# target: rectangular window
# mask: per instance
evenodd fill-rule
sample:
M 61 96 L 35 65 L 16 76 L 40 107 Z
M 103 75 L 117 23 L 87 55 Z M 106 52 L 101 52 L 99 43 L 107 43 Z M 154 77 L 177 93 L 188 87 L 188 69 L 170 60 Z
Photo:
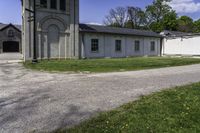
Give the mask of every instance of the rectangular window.
M 155 42 L 153 40 L 151 43 L 151 51 L 155 51 Z
M 91 39 L 91 51 L 94 52 L 98 52 L 99 50 L 99 40 L 97 39 Z
M 40 0 L 40 7 L 43 8 L 47 8 L 47 0 Z
M 50 0 L 50 8 L 53 9 L 57 9 L 57 0 Z
M 135 41 L 135 51 L 140 51 L 140 41 Z
M 115 43 L 115 51 L 117 52 L 121 52 L 122 47 L 121 46 L 121 40 L 116 40 Z
M 60 0 L 60 10 L 62 11 L 66 11 L 66 0 Z

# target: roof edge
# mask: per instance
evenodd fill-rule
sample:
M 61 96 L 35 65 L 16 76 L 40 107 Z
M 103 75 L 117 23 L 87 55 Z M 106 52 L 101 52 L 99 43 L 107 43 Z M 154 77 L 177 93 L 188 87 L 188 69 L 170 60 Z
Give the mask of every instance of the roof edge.
M 163 36 L 158 33 L 154 32 L 150 30 L 144 30 L 134 29 L 128 28 L 114 27 L 110 27 L 102 25 L 85 24 L 84 24 L 80 23 L 79 26 L 87 26 L 92 29 L 83 29 L 79 28 L 79 32 L 84 33 L 96 33 L 109 34 L 122 35 L 137 36 L 141 36 L 150 37 L 163 38 Z M 119 30 L 119 29 L 123 30 L 127 29 L 128 30 L 133 30 L 141 32 L 145 31 L 143 32 L 151 32 L 157 35 L 145 35 L 133 33 L 129 34 L 131 33 L 124 33 L 120 32 L 122 33 L 117 32 L 119 33 L 113 32 L 99 31 L 90 27 L 91 26 L 97 27 L 101 27 L 106 28 L 104 27 L 113 28 L 115 30 Z
M 21 30 L 11 23 L 6 25 L 5 23 L 5 26 L 1 29 L 0 30 L 1 31 L 2 31 L 7 28 L 11 26 L 12 27 L 18 31 L 21 32 Z

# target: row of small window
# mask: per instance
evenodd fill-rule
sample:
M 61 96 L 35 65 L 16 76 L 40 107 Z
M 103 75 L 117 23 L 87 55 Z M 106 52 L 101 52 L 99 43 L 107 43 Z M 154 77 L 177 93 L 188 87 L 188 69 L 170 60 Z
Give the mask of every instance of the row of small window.
M 91 39 L 91 51 L 94 52 L 98 52 L 99 50 L 99 40 L 97 39 Z M 120 40 L 115 40 L 115 51 L 117 52 L 121 52 L 122 50 L 122 41 Z M 136 52 L 139 52 L 140 50 L 140 41 L 135 41 L 135 43 L 134 47 Z M 151 43 L 150 49 L 152 52 L 155 51 L 156 45 L 155 47 L 155 43 L 156 42 L 152 41 L 151 41 L 150 45 Z
M 62 11 L 66 11 L 66 0 L 59 0 L 60 2 L 60 10 Z M 57 0 L 50 0 L 50 9 L 54 9 L 57 10 Z M 47 7 L 48 3 L 47 5 L 47 0 L 40 0 L 40 4 L 42 8 L 47 8 Z

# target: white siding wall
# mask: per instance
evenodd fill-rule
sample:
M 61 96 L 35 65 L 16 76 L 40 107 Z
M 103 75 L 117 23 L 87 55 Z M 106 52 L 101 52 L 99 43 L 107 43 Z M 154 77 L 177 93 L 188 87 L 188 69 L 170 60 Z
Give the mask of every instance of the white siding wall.
M 162 52 L 163 52 L 164 55 L 186 55 L 191 56 L 196 55 L 200 55 L 200 36 L 192 36 L 194 37 L 181 38 L 181 37 L 174 39 L 164 39 Z
M 84 55 L 82 54 L 83 57 L 90 58 L 95 58 L 114 57 L 120 57 L 139 56 L 159 56 L 161 51 L 160 50 L 160 38 L 150 37 L 142 37 L 134 36 L 116 35 L 106 34 L 88 33 L 84 33 L 84 36 L 82 33 L 82 36 L 81 43 L 84 50 Z M 92 52 L 91 49 L 91 39 L 98 39 L 99 41 L 99 51 L 97 52 Z M 122 49 L 121 52 L 116 52 L 115 49 L 115 41 L 117 40 L 121 40 Z M 140 51 L 135 51 L 135 42 L 136 40 L 140 41 Z M 151 40 L 155 42 L 155 51 L 151 52 L 150 48 L 151 44 Z

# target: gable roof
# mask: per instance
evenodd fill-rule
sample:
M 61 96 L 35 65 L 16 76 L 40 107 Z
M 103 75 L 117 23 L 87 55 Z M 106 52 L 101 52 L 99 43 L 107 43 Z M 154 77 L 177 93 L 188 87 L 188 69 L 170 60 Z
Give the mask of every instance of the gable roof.
M 1 23 L 0 23 L 0 31 L 1 31 L 11 26 L 12 27 L 20 32 L 21 32 L 21 25 L 5 24 Z
M 98 33 L 116 34 L 125 35 L 132 35 L 139 36 L 154 37 L 162 38 L 163 37 L 159 34 L 152 31 L 142 30 L 131 29 L 125 28 L 110 27 L 106 26 L 95 25 L 85 24 L 81 24 L 79 25 L 80 29 L 80 32 Z

